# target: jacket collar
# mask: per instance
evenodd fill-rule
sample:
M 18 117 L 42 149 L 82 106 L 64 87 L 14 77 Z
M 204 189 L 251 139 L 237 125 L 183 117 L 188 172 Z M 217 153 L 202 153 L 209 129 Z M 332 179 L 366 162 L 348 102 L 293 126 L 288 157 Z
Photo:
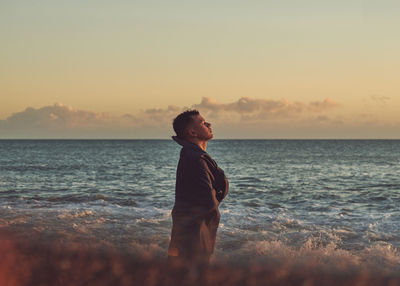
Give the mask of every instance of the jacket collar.
M 193 143 L 187 141 L 177 136 L 172 136 L 172 139 L 180 145 L 185 148 L 188 148 L 197 151 L 202 151 L 200 152 L 207 153 L 197 145 Z

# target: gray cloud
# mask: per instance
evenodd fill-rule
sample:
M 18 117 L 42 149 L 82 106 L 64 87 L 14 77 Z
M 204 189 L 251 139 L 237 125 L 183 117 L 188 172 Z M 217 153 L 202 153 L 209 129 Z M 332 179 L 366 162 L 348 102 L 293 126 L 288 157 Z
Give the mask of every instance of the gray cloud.
M 377 107 L 383 108 L 386 107 L 391 99 L 390 97 L 377 94 L 372 94 L 374 95 L 365 96 L 362 101 L 364 108 L 369 109 Z
M 323 101 L 317 101 L 309 103 L 297 102 L 293 102 L 286 99 L 277 100 L 263 99 L 255 99 L 247 97 L 243 97 L 232 103 L 219 103 L 215 100 L 204 96 L 201 102 L 202 103 L 193 105 L 193 107 L 205 112 L 209 115 L 216 118 L 220 117 L 219 112 L 229 112 L 239 114 L 242 120 L 256 120 L 290 118 L 296 117 L 305 112 L 313 112 L 318 113 L 339 107 L 340 105 L 333 101 L 332 99 L 328 98 Z
M 124 130 L 128 129 L 139 121 L 136 117 L 132 115 L 119 117 L 114 116 L 107 113 L 99 113 L 88 111 L 74 109 L 71 107 L 59 103 L 49 106 L 45 106 L 37 109 L 30 107 L 21 112 L 14 113 L 5 120 L 0 120 L 0 138 L 67 138 L 71 137 L 86 138 L 95 138 L 102 137 L 104 133 L 112 134 L 117 136 L 122 135 Z
M 184 109 L 176 106 L 169 106 L 165 109 L 150 109 L 144 110 L 135 114 L 125 114 L 121 116 L 117 116 L 102 112 L 100 113 L 76 109 L 66 105 L 56 103 L 56 104 L 39 108 L 28 107 L 23 111 L 15 113 L 4 120 L 0 120 L 0 138 L 108 138 L 162 138 L 171 134 L 170 128 L 173 118 Z
M 3 122 L 8 128 L 36 128 L 38 127 L 52 129 L 88 128 L 100 126 L 111 126 L 117 122 L 121 124 L 121 119 L 113 116 L 107 113 L 98 113 L 87 111 L 73 109 L 72 107 L 57 103 L 51 106 L 47 106 L 37 109 L 30 107 L 21 112 L 14 113 Z M 129 120 L 126 121 L 135 121 L 134 117 L 127 118 L 121 117 Z
M 378 104 L 382 106 L 386 105 L 387 103 L 390 99 L 390 97 L 380 95 L 374 94 L 376 95 L 371 95 L 369 98 L 369 99 Z
M 317 112 L 321 112 L 339 107 L 342 106 L 331 99 L 329 98 L 324 99 L 326 100 L 320 101 L 316 101 L 309 103 L 308 108 L 310 111 Z
M 140 113 L 140 118 L 144 119 L 143 120 L 143 123 L 147 122 L 147 124 L 157 125 L 160 126 L 171 123 L 173 118 L 178 114 L 183 111 L 183 108 L 182 108 L 175 106 L 169 106 L 165 109 L 148 109 Z
M 233 102 L 221 103 L 211 98 L 204 97 L 201 102 L 190 107 L 198 109 L 205 117 L 213 123 L 215 134 L 220 138 L 366 138 L 371 138 L 372 134 L 379 134 L 379 138 L 393 138 L 394 134 L 398 134 L 399 124 L 390 126 L 373 118 L 371 114 L 365 115 L 356 114 L 352 119 L 339 117 L 329 112 L 341 106 L 329 98 L 326 100 L 309 102 L 291 101 L 284 99 L 277 100 L 243 97 Z M 173 133 L 171 124 L 174 117 L 187 108 L 176 106 L 169 106 L 165 108 L 155 108 L 143 110 L 134 114 L 125 114 L 121 116 L 117 116 L 107 113 L 87 111 L 60 104 L 55 104 L 38 108 L 27 107 L 24 111 L 15 113 L 4 120 L 0 120 L 0 138 L 144 138 L 169 138 Z

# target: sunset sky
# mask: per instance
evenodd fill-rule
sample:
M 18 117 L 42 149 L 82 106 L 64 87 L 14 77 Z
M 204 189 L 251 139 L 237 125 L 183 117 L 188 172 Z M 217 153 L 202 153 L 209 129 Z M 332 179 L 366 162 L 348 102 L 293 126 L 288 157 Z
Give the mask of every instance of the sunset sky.
M 400 138 L 400 38 L 398 34 L 400 26 L 400 2 L 393 0 L 348 0 L 326 1 L 322 0 L 240 1 L 127 1 L 123 0 L 107 1 L 23 1 L 1 0 L 0 8 L 0 138 L 168 138 L 172 135 L 171 120 L 185 108 L 197 108 L 213 125 L 215 138 Z

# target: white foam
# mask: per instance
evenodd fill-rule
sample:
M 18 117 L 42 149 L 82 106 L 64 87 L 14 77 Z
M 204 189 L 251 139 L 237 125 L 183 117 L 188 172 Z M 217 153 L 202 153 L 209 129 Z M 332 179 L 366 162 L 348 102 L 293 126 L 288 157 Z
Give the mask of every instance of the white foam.
M 91 210 L 82 210 L 84 211 L 68 212 L 58 215 L 58 218 L 63 219 L 69 219 L 80 218 L 88 216 L 94 215 L 94 212 Z
M 316 237 L 311 237 L 304 242 L 300 247 L 289 245 L 278 239 L 273 240 L 249 241 L 241 245 L 243 246 L 231 253 L 219 251 L 218 246 L 224 243 L 219 241 L 219 245 L 217 245 L 217 253 L 223 259 L 231 259 L 235 256 L 235 260 L 240 259 L 256 262 L 264 261 L 268 262 L 275 261 L 291 267 L 299 266 L 306 267 L 310 266 L 331 268 L 340 271 L 345 271 L 350 268 L 363 268 L 368 267 L 372 269 L 384 269 L 390 271 L 400 271 L 400 254 L 398 249 L 389 243 L 381 243 L 359 250 L 347 250 L 341 248 L 341 240 L 339 236 L 332 234 L 321 233 L 321 235 Z

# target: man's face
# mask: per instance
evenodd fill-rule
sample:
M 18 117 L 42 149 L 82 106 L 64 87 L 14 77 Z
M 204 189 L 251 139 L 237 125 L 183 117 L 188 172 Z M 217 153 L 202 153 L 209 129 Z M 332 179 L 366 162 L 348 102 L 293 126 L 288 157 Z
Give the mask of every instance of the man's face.
M 205 121 L 205 119 L 199 114 L 200 115 L 192 116 L 193 120 L 193 121 L 190 128 L 192 132 L 189 133 L 196 137 L 200 140 L 204 140 L 205 141 L 209 140 L 213 138 L 213 132 L 212 134 L 211 124 Z

